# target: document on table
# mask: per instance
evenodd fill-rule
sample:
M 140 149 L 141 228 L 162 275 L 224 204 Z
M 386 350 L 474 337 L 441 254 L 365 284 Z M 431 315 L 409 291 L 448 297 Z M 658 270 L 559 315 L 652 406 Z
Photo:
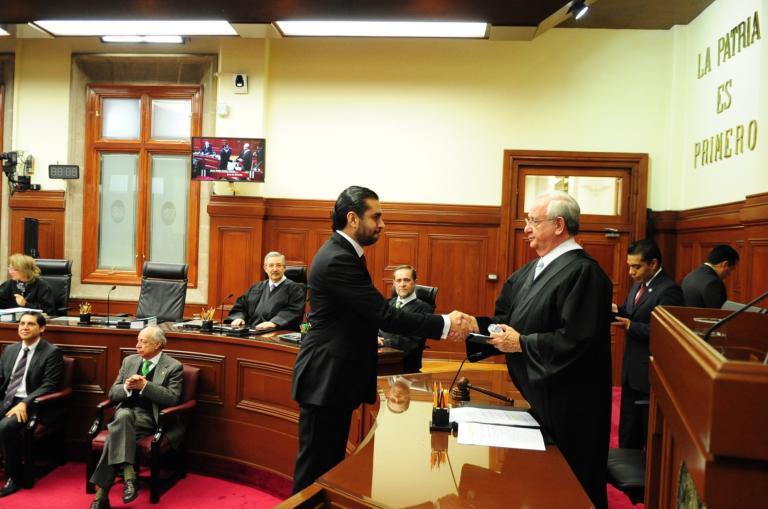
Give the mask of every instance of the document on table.
M 539 429 L 485 424 L 470 422 L 462 422 L 459 427 L 457 440 L 459 444 L 489 446 L 544 451 L 545 447 L 543 437 Z
M 533 427 L 537 428 L 541 426 L 527 411 L 500 409 L 502 408 L 488 408 L 468 407 L 464 407 L 456 407 L 451 409 L 449 420 L 453 422 L 463 423 L 468 422 L 513 426 Z

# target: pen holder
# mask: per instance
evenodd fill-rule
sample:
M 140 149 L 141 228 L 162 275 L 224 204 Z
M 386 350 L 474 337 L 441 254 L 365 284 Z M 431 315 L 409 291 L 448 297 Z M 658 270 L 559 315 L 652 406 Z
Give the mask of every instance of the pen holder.
M 430 422 L 430 431 L 436 431 L 449 432 L 454 428 L 449 421 L 449 410 L 446 408 L 433 408 L 432 413 L 432 419 Z
M 204 332 L 212 332 L 213 330 L 213 320 L 202 320 L 201 328 L 200 330 Z
M 83 325 L 92 323 L 91 322 L 91 314 L 89 313 L 81 313 L 79 316 L 79 324 L 83 324 Z

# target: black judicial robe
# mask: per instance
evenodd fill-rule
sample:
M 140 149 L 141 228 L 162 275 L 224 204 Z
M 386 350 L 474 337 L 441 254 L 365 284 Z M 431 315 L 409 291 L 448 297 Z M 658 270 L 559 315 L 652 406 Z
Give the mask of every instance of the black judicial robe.
M 611 371 L 610 334 L 612 287 L 610 279 L 593 259 L 582 250 L 572 250 L 561 255 L 546 267 L 534 282 L 533 275 L 537 260 L 528 263 L 507 280 L 496 302 L 494 318 L 477 318 L 482 332 L 491 322 L 508 324 L 520 332 L 522 352 L 506 354 L 507 366 L 513 382 L 530 404 L 534 415 L 555 442 L 597 508 L 607 508 L 606 465 L 609 443 L 611 411 Z M 501 354 L 495 347 L 467 342 L 467 353 L 483 352 L 488 355 Z

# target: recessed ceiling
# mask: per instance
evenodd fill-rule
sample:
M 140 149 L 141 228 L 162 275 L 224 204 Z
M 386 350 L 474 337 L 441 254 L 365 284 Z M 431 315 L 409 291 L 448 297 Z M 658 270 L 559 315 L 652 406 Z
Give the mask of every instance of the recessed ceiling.
M 398 2 L 391 0 L 367 0 L 363 1 L 337 0 L 285 0 L 263 1 L 227 0 L 129 0 L 120 2 L 99 0 L 35 0 L 13 1 L 5 1 L 0 16 L 0 23 L 17 24 L 43 19 L 221 19 L 234 23 L 269 23 L 281 19 L 350 19 L 483 21 L 498 26 L 534 27 L 567 4 L 565 0 L 403 0 Z M 587 15 L 578 21 L 570 19 L 558 26 L 576 28 L 667 29 L 674 25 L 688 23 L 715 0 L 596 0 Z

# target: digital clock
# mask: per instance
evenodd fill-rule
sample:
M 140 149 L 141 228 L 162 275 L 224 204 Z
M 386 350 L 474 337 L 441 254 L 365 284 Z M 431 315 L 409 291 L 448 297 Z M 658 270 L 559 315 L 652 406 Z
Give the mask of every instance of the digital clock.
M 79 179 L 79 165 L 49 165 L 49 179 Z

